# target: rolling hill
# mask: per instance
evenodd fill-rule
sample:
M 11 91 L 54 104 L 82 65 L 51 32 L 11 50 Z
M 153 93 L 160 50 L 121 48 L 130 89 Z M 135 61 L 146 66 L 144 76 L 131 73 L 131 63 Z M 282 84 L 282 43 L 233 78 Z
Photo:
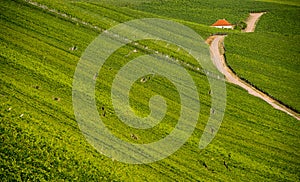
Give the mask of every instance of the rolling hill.
M 234 22 L 244 20 L 250 11 L 270 11 L 260 22 L 256 33 L 245 34 L 236 30 L 228 31 L 228 37 L 225 42 L 228 63 L 240 76 L 295 110 L 299 111 L 299 64 L 298 57 L 299 23 L 294 17 L 299 11 L 299 6 L 268 2 L 241 1 L 228 1 L 225 6 L 223 1 L 215 0 L 206 2 L 194 1 L 160 1 L 156 0 L 148 1 L 107 0 L 103 1 L 63 0 L 48 1 L 44 0 L 28 1 L 18 0 L 8 1 L 2 0 L 1 4 L 0 63 L 0 128 L 1 132 L 0 163 L 0 181 L 179 181 L 299 181 L 299 121 L 288 115 L 273 108 L 261 100 L 252 96 L 237 86 L 227 83 L 227 104 L 223 122 L 214 140 L 204 149 L 198 149 L 199 141 L 211 111 L 211 97 L 209 93 L 209 84 L 205 73 L 191 68 L 198 65 L 185 51 L 177 51 L 177 46 L 151 40 L 140 41 L 136 43 L 180 60 L 182 65 L 192 77 L 198 89 L 201 107 L 197 125 L 192 135 L 182 147 L 169 157 L 154 163 L 134 165 L 119 162 L 100 153 L 88 143 L 79 128 L 74 115 L 72 100 L 72 86 L 74 73 L 81 56 L 90 43 L 102 32 L 120 23 L 139 18 L 162 18 L 172 20 L 188 26 L 205 38 L 220 31 L 209 27 L 216 19 L 225 17 Z M 137 57 L 148 53 L 145 48 L 129 44 L 117 50 L 107 61 L 97 78 L 96 93 L 97 108 L 100 113 L 105 110 L 101 117 L 111 132 L 123 140 L 135 143 L 147 143 L 161 139 L 170 133 L 176 124 L 179 116 L 180 100 L 175 87 L 166 78 L 154 76 L 144 84 L 138 81 L 133 86 L 130 93 L 131 106 L 139 116 L 149 115 L 149 97 L 160 93 L 167 101 L 169 108 L 163 122 L 151 130 L 140 130 L 127 126 L 118 119 L 111 102 L 110 91 L 114 75 L 127 62 Z M 269 24 L 283 14 L 285 8 L 289 13 L 285 13 L 286 25 L 269 28 Z M 136 54 L 130 54 L 135 50 Z

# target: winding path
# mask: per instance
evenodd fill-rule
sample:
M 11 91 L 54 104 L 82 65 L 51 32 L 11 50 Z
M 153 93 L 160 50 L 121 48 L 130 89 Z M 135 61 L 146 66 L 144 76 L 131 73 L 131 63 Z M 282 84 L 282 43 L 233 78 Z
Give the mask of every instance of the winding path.
M 210 49 L 212 60 L 214 64 L 221 73 L 226 77 L 227 81 L 234 84 L 239 86 L 248 91 L 248 93 L 263 100 L 268 103 L 274 108 L 282 111 L 292 116 L 298 120 L 300 120 L 300 118 L 299 114 L 288 108 L 269 96 L 257 89 L 252 86 L 248 83 L 242 80 L 236 75 L 232 72 L 232 71 L 226 64 L 225 58 L 221 52 L 225 52 L 224 51 L 222 44 L 224 40 L 225 36 L 223 35 L 221 36 L 217 36 L 209 37 L 212 41 L 210 45 Z M 255 29 L 255 23 L 258 21 L 259 17 L 263 15 L 265 13 L 260 13 L 258 14 L 250 14 L 251 19 L 250 17 L 248 20 L 248 24 L 247 28 L 244 32 L 253 32 Z
M 247 26 L 245 30 L 243 31 L 246 32 L 254 32 L 255 30 L 256 24 L 261 16 L 267 12 L 262 12 L 260 13 L 250 13 L 250 14 L 247 20 L 246 19 Z

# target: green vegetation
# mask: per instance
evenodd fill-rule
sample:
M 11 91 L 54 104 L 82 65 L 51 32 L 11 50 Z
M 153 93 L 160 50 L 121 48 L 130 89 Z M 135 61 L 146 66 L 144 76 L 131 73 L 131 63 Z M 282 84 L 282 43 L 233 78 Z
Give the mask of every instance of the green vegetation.
M 236 23 L 242 20 L 246 20 L 249 12 L 261 12 L 265 11 L 270 12 L 285 12 L 284 17 L 292 18 L 296 24 L 300 25 L 296 17 L 291 16 L 290 11 L 298 11 L 296 7 L 291 6 L 287 5 L 282 5 L 274 3 L 263 2 L 259 2 L 252 0 L 226 0 L 226 2 L 219 0 L 202 1 L 194 0 L 182 0 L 178 1 L 174 0 L 151 0 L 146 2 L 136 3 L 129 3 L 131 1 L 127 0 L 130 8 L 132 8 L 146 12 L 149 12 L 160 16 L 164 16 L 172 18 L 181 19 L 188 21 L 195 22 L 201 24 L 209 25 L 213 24 L 216 20 L 220 19 L 225 18 L 232 23 Z M 275 16 L 279 19 L 282 14 Z M 294 26 L 293 29 L 287 29 L 291 31 L 298 26 Z M 118 5 L 122 7 L 122 3 Z M 284 26 L 282 25 L 276 25 L 277 26 Z M 126 0 L 122 0 L 124 3 Z
M 266 11 L 258 25 L 255 35 L 248 35 L 237 33 L 227 38 L 225 42 L 227 50 L 227 58 L 228 63 L 237 74 L 266 93 L 293 109 L 300 112 L 300 101 L 298 85 L 300 84 L 299 65 L 299 52 L 297 49 L 299 46 L 300 21 L 297 20 L 300 15 L 299 6 L 292 6 L 298 1 L 274 1 L 277 3 L 272 3 L 269 1 L 254 2 L 253 0 L 226 1 L 214 0 L 205 2 L 185 0 L 180 1 L 166 0 L 162 1 L 156 0 L 152 0 L 147 2 L 129 4 L 128 6 L 135 9 L 152 13 L 157 15 L 180 19 L 201 24 L 210 25 L 220 18 L 225 18 L 231 22 L 237 24 L 238 29 L 243 29 L 244 26 L 242 22 L 247 18 L 249 12 L 257 12 Z M 205 37 L 207 34 L 200 33 Z M 237 6 L 239 8 L 232 8 Z
M 247 25 L 247 23 L 243 21 L 238 21 L 240 22 L 237 22 L 235 27 L 234 28 L 238 30 L 242 30 L 246 29 Z
M 273 97 L 279 100 L 298 111 L 300 110 L 300 91 L 298 87 L 300 83 L 300 62 L 298 48 L 300 46 L 299 41 L 299 36 L 286 36 L 278 34 L 264 33 L 256 33 L 252 34 L 233 34 L 226 39 L 225 45 L 228 53 L 226 54 L 228 63 L 239 76 L 246 79 L 257 87 L 263 90 Z
M 201 103 L 201 112 L 197 127 L 188 142 L 179 150 L 168 158 L 151 164 L 131 165 L 120 163 L 102 155 L 89 145 L 78 128 L 72 108 L 72 84 L 74 71 L 82 53 L 89 44 L 101 31 L 119 23 L 132 19 L 146 17 L 168 16 L 159 12 L 145 12 L 149 3 L 128 3 L 122 1 L 124 8 L 117 7 L 116 1 L 108 4 L 67 1 L 38 1 L 50 7 L 77 19 L 76 20 L 47 11 L 20 0 L 2 1 L 0 7 L 1 24 L 0 35 L 0 131 L 1 135 L 0 156 L 0 180 L 5 181 L 57 181 L 62 180 L 71 181 L 75 180 L 84 181 L 206 181 L 297 181 L 299 177 L 299 122 L 286 114 L 273 108 L 259 99 L 251 96 L 245 91 L 231 84 L 227 84 L 227 106 L 224 121 L 215 139 L 205 150 L 198 149 L 198 143 L 208 118 L 210 110 L 209 86 L 205 75 L 192 69 L 188 69 L 198 87 Z M 99 74 L 97 81 L 97 101 L 99 112 L 103 106 L 108 113 L 103 118 L 113 133 L 124 140 L 139 143 L 145 143 L 158 140 L 170 132 L 177 121 L 178 110 L 168 111 L 166 118 L 155 131 L 140 131 L 127 127 L 116 118 L 109 98 L 111 82 L 114 75 L 128 61 L 147 52 L 132 45 L 128 45 L 121 48 L 111 56 Z M 161 93 L 174 108 L 178 108 L 178 94 L 174 87 L 164 78 L 157 76 L 144 83 L 136 82 L 131 91 L 131 104 L 138 114 L 144 116 L 148 113 L 148 99 L 155 93 Z M 239 34 L 237 32 L 225 40 L 230 57 L 246 56 L 246 60 L 258 60 L 249 49 L 245 48 L 247 41 L 237 48 L 246 50 L 240 53 L 236 52 L 234 48 L 239 39 L 255 40 L 255 34 Z M 182 51 L 177 52 L 174 46 L 166 48 L 165 44 L 151 41 L 142 41 L 138 43 L 196 66 L 195 62 Z M 199 22 L 191 20 L 192 16 L 169 16 L 171 18 L 176 18 L 193 28 L 204 37 L 217 30 L 199 24 L 204 20 L 210 22 L 208 16 L 215 14 L 208 9 L 211 4 L 207 4 L 207 16 Z M 287 61 L 279 74 L 287 74 L 297 81 L 297 61 L 278 47 L 277 51 L 286 56 L 282 59 Z M 288 79 L 282 79 L 279 83 L 275 83 L 276 76 L 268 78 L 271 83 L 290 87 L 291 92 L 296 90 L 296 85 Z M 246 3 L 240 2 L 240 13 L 232 16 L 232 21 L 238 21 L 240 16 L 244 18 L 247 13 L 243 7 Z M 271 58 L 268 51 L 264 64 L 259 64 L 266 70 L 270 69 Z M 269 39 L 277 46 L 276 41 L 283 38 L 276 30 Z M 297 103 L 289 96 L 281 100 L 297 108 Z M 86 21 L 100 29 L 82 24 L 78 20 Z M 265 84 L 256 80 L 252 82 L 261 88 Z M 284 89 L 279 89 L 276 96 L 280 99 Z M 138 49 L 138 53 L 125 57 L 134 49 Z M 133 133 L 139 137 L 137 141 L 129 136 Z M 263 41 L 269 34 L 260 32 Z M 136 5 L 140 5 L 139 11 L 131 9 Z M 74 46 L 78 47 L 76 51 L 69 50 Z M 294 48 L 288 51 L 296 55 Z M 244 76 L 250 80 L 251 73 Z M 220 3 L 212 7 L 222 7 Z M 282 47 L 290 47 L 287 42 Z M 224 12 L 232 7 L 228 5 Z M 201 4 L 194 1 L 195 6 Z M 291 41 L 287 37 L 284 41 Z M 179 2 L 177 10 L 181 7 Z
M 297 0 L 256 0 L 259 1 L 269 2 L 282 4 L 289 5 L 300 6 L 300 2 Z
M 255 33 L 245 34 L 233 34 L 227 37 L 225 42 L 227 51 L 226 54 L 228 63 L 239 76 L 249 81 L 249 82 L 288 106 L 299 112 L 300 110 L 300 90 L 298 89 L 300 82 L 300 68 L 299 49 L 298 51 L 300 37 L 299 33 L 300 29 L 300 25 L 297 17 L 299 17 L 299 8 L 285 5 L 277 5 L 278 7 L 267 12 L 269 13 L 262 16 Z
M 267 14 L 263 15 L 261 19 L 258 24 L 258 26 L 256 30 L 257 33 L 271 33 L 280 34 L 286 36 L 297 36 L 299 35 L 300 27 L 300 22 L 299 22 L 297 17 L 300 15 L 299 11 L 300 7 L 296 6 L 282 5 L 276 4 L 266 12 L 268 13 Z
M 227 50 L 227 60 L 229 64 L 237 74 L 257 87 L 295 110 L 300 112 L 300 101 L 298 85 L 300 84 L 299 65 L 299 52 L 297 49 L 299 45 L 300 22 L 297 20 L 300 15 L 299 6 L 293 6 L 297 1 L 276 1 L 278 3 L 262 2 L 254 2 L 253 0 L 225 1 L 215 0 L 203 2 L 186 0 L 180 1 L 167 0 L 161 1 L 157 0 L 153 0 L 146 3 L 140 3 L 131 6 L 136 9 L 160 15 L 208 25 L 212 24 L 218 19 L 225 18 L 231 22 L 242 26 L 241 22 L 247 18 L 249 12 L 258 12 L 265 11 L 268 13 L 262 17 L 260 22 L 254 35 L 246 35 L 238 33 L 228 37 L 225 42 Z M 237 6 L 239 8 L 232 8 Z

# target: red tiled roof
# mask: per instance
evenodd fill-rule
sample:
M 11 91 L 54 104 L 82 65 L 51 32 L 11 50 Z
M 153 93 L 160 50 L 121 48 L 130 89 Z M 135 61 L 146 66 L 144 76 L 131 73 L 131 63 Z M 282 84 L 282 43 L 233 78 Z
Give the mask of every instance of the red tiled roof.
M 220 19 L 222 20 L 219 20 L 212 25 L 213 26 L 230 26 L 233 24 L 231 24 L 227 21 L 224 19 Z

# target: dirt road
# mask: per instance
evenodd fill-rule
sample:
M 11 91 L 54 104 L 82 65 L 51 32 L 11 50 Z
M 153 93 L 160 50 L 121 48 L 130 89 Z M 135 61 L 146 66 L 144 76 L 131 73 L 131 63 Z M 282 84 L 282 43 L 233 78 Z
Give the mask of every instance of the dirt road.
M 278 110 L 280 110 L 292 116 L 298 120 L 300 120 L 300 115 L 292 110 L 283 105 L 274 99 L 270 97 L 241 79 L 233 73 L 231 69 L 226 65 L 226 62 L 224 56 L 220 53 L 225 51 L 224 50 L 223 43 L 225 36 L 213 36 L 208 38 L 211 42 L 210 47 L 211 56 L 214 64 L 221 73 L 226 77 L 227 81 L 234 84 L 239 86 L 248 91 L 248 93 L 263 100 L 269 104 L 274 108 Z M 255 30 L 256 24 L 260 17 L 266 13 L 262 12 L 264 13 L 250 13 L 250 15 L 247 21 L 246 20 L 247 26 L 247 28 L 243 31 L 246 32 L 254 32 Z
M 248 91 L 248 93 L 265 101 L 270 104 L 273 108 L 283 111 L 297 119 L 300 120 L 299 114 L 296 113 L 272 98 L 260 91 L 253 87 L 249 84 L 242 80 L 233 73 L 227 66 L 223 55 L 220 54 L 220 48 L 222 48 L 222 43 L 225 37 L 226 36 L 215 36 L 211 44 L 210 49 L 212 57 L 213 62 L 219 71 L 226 77 L 227 81 L 234 84 L 239 86 Z
M 245 30 L 243 31 L 246 32 L 254 32 L 255 30 L 256 24 L 260 17 L 264 14 L 266 13 L 264 12 L 260 13 L 250 13 L 250 14 L 246 22 L 247 24 L 247 26 Z

